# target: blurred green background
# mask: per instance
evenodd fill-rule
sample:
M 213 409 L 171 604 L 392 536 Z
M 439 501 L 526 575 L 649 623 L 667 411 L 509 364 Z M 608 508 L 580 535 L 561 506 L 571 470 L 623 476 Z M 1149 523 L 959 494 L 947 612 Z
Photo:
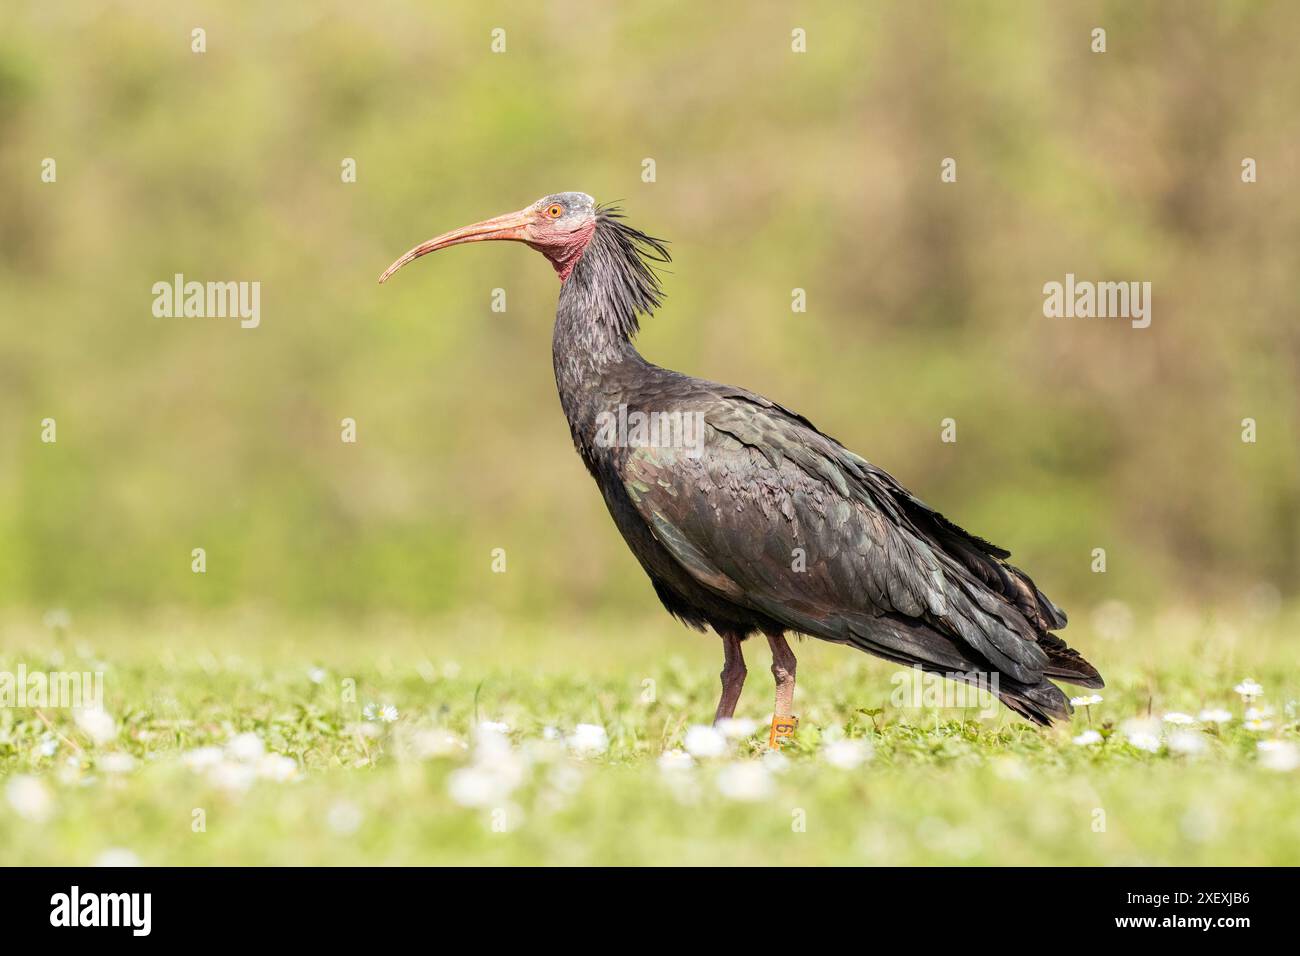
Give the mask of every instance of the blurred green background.
M 1299 8 L 1290 3 L 743 4 L 727 15 L 710 5 L 326 3 L 5 3 L 0 21 L 0 606 L 96 613 L 255 607 L 295 614 L 441 614 L 474 607 L 561 620 L 660 613 L 572 448 L 554 391 L 549 348 L 557 284 L 547 263 L 521 246 L 471 246 L 421 262 L 381 289 L 374 279 L 395 256 L 426 237 L 569 188 L 624 203 L 630 222 L 673 243 L 665 309 L 645 324 L 639 347 L 655 363 L 752 388 L 796 409 L 970 529 L 1006 546 L 1059 603 L 1287 600 L 1300 583 L 1300 322 Z M 1070 272 L 1082 279 L 1152 281 L 1153 325 L 1044 318 L 1042 286 Z M 180 272 L 188 279 L 261 282 L 261 327 L 245 331 L 230 319 L 155 319 L 151 286 Z M 491 549 L 507 549 L 509 574 L 491 574 Z M 340 442 L 342 418 L 357 419 L 358 443 Z M 944 157 L 957 159 L 958 183 L 939 182 Z M 1108 573 L 1091 573 L 1092 548 L 1107 549 Z M 1242 158 L 1257 160 L 1259 182 L 1241 183 Z M 1089 51 L 1094 26 L 1107 28 L 1106 53 Z M 207 574 L 189 570 L 194 547 L 207 549 Z M 957 420 L 957 443 L 940 442 L 940 421 Z M 1258 443 L 1240 441 L 1244 417 L 1258 421 Z M 58 443 L 40 442 L 45 417 L 57 419 Z M 792 28 L 807 30 L 807 53 L 791 52 Z M 508 312 L 491 312 L 492 289 L 506 289 Z M 206 29 L 207 52 L 190 52 L 193 28 Z M 790 311 L 794 287 L 806 289 L 807 313 Z M 57 183 L 41 182 L 44 158 L 57 160 Z M 357 183 L 340 181 L 345 158 L 357 160 Z M 492 29 L 505 29 L 506 53 L 491 52 Z M 656 182 L 642 182 L 643 159 L 656 160 Z

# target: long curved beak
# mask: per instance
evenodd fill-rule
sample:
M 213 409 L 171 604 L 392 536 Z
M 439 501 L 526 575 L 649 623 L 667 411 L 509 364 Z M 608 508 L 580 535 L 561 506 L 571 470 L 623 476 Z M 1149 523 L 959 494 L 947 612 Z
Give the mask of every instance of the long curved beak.
M 524 229 L 533 220 L 528 209 L 509 213 L 454 230 L 432 238 L 411 249 L 390 265 L 377 280 L 382 284 L 397 271 L 407 264 L 424 255 L 461 243 L 496 240 L 526 241 Z

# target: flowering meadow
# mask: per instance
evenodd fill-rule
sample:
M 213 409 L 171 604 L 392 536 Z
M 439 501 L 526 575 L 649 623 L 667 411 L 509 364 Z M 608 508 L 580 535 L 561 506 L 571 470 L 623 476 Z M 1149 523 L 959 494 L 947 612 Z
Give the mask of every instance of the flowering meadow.
M 986 719 L 968 711 L 900 707 L 890 700 L 899 669 L 846 649 L 806 641 L 799 643 L 798 737 L 777 754 L 766 747 L 772 693 L 766 648 L 747 641 L 749 677 L 735 720 L 711 727 L 720 658 L 716 642 L 655 619 L 635 628 L 582 624 L 548 630 L 471 616 L 424 625 L 390 621 L 316 626 L 249 618 L 156 620 L 147 631 L 67 617 L 6 622 L 0 632 L 0 671 L 103 673 L 101 708 L 0 707 L 0 864 L 1091 864 L 1300 864 L 1300 770 L 1294 613 L 1279 612 L 1262 621 L 1179 610 L 1136 616 L 1117 629 L 1112 608 L 1104 618 L 1072 622 L 1070 634 L 1108 678 L 1106 689 L 1079 694 L 1071 725 L 1041 731 L 1002 709 Z

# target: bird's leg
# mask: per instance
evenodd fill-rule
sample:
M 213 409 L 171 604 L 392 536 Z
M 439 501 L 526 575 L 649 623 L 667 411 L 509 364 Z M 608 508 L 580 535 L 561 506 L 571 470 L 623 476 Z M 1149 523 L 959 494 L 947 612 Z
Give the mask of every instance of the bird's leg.
M 772 670 L 776 685 L 775 704 L 769 741 L 769 748 L 778 749 L 783 738 L 793 737 L 798 721 L 793 714 L 793 701 L 797 660 L 783 635 L 767 636 L 773 657 Z
M 732 718 L 748 671 L 743 658 L 740 636 L 722 635 L 724 650 L 724 666 L 721 672 L 722 692 L 715 715 L 715 722 Z

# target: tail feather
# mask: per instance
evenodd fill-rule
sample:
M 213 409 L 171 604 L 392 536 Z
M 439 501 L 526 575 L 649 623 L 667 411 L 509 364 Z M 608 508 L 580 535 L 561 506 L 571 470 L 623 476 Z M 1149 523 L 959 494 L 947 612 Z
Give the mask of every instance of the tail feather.
M 1101 688 L 1105 686 L 1103 679 L 1095 667 L 1088 662 L 1078 651 L 1070 647 L 1060 638 L 1049 632 L 1039 635 L 1039 645 L 1048 654 L 1049 664 L 1043 670 L 1044 676 L 1063 680 L 1069 683 L 1089 688 Z
M 1056 720 L 1068 720 L 1073 711 L 1067 695 L 1047 678 L 1054 678 L 1081 686 L 1093 688 L 1105 686 L 1097 670 L 1058 636 L 1044 631 L 1036 636 L 1048 660 L 1034 682 L 1016 680 L 1004 671 L 998 672 L 945 634 L 919 620 L 893 615 L 884 615 L 872 620 L 869 627 L 859 625 L 847 629 L 843 636 L 826 634 L 828 638 L 842 641 L 870 654 L 957 680 L 988 687 L 989 679 L 996 679 L 997 684 L 989 687 L 1009 709 L 1038 725 L 1049 726 Z
M 1025 685 L 1003 680 L 998 689 L 998 695 L 1003 704 L 1016 713 L 1041 726 L 1051 726 L 1054 720 L 1068 720 L 1073 709 L 1064 693 L 1047 679 L 1036 685 Z

